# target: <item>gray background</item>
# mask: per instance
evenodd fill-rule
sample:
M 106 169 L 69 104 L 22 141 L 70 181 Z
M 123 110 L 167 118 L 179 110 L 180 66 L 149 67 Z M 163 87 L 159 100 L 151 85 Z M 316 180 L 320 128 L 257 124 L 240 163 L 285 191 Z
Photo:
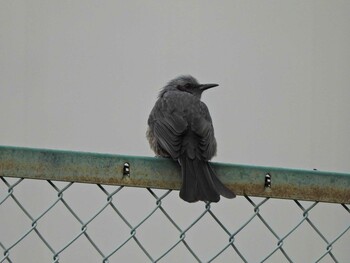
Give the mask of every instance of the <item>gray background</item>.
M 0 144 L 5 145 L 153 156 L 145 138 L 146 122 L 159 90 L 169 79 L 181 74 L 192 74 L 201 82 L 220 83 L 219 87 L 209 91 L 202 98 L 209 107 L 213 119 L 218 145 L 218 154 L 214 161 L 246 164 L 350 172 L 350 132 L 350 1 L 114 1 L 0 1 Z M 186 215 L 190 207 L 177 201 L 177 191 L 171 196 L 176 202 L 177 213 Z M 34 204 L 41 198 L 31 194 Z M 137 200 L 138 193 L 129 197 Z M 200 203 L 191 207 L 203 208 Z M 238 207 L 242 200 L 238 198 L 236 202 Z M 144 206 L 135 201 L 135 206 Z

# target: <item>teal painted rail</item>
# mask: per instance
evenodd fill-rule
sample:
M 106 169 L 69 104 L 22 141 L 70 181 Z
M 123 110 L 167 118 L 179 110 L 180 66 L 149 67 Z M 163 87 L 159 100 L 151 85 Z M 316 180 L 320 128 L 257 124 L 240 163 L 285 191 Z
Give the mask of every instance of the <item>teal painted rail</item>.
M 53 150 L 0 146 L 0 176 L 47 180 L 68 181 L 72 182 L 106 184 L 179 190 L 181 182 L 180 169 L 176 162 L 168 159 L 161 158 L 119 155 Z M 218 163 L 213 163 L 214 168 L 222 181 L 238 195 L 243 195 L 278 198 L 288 199 L 309 200 L 325 202 L 350 203 L 350 174 L 329 172 L 301 170 Z

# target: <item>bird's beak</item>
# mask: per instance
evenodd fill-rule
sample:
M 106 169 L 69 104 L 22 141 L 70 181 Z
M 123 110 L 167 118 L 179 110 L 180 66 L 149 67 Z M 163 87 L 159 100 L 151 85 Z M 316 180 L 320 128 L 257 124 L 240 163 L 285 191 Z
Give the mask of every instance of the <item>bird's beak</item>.
M 218 86 L 220 85 L 217 84 L 200 84 L 200 90 L 204 91 L 205 90 Z

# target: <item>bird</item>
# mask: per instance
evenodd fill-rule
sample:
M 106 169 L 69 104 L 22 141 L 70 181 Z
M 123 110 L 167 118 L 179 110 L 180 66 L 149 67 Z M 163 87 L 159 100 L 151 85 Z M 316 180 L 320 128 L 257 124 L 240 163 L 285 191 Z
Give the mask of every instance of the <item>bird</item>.
M 158 157 L 170 158 L 178 162 L 181 167 L 182 181 L 179 195 L 182 200 L 192 203 L 197 201 L 214 202 L 220 201 L 220 195 L 230 199 L 235 197 L 235 193 L 226 187 L 219 179 L 209 162 L 212 157 L 216 155 L 217 147 L 212 120 L 208 109 L 205 103 L 201 101 L 201 96 L 204 91 L 219 85 L 217 84 L 200 84 L 195 78 L 190 75 L 180 75 L 167 83 L 160 91 L 156 102 L 150 113 L 148 120 L 148 128 L 146 134 L 150 147 Z

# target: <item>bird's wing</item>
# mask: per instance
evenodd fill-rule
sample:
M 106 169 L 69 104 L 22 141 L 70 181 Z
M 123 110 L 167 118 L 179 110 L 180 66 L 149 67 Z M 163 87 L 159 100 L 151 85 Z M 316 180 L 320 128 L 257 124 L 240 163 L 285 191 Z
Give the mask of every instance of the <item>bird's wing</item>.
M 200 107 L 200 117 L 198 117 L 195 121 L 194 119 L 194 124 L 193 129 L 199 138 L 199 146 L 201 157 L 205 160 L 209 160 L 216 154 L 216 150 L 217 146 L 216 141 L 214 134 L 214 129 L 212 123 L 211 117 L 207 107 L 204 103 L 201 102 Z
M 179 114 L 175 111 L 169 112 L 168 107 L 164 103 L 164 101 L 157 102 L 153 111 L 151 123 L 155 137 L 156 137 L 157 141 L 161 147 L 163 149 L 174 159 L 178 159 L 181 152 L 182 135 L 184 134 L 187 129 L 187 121 Z

